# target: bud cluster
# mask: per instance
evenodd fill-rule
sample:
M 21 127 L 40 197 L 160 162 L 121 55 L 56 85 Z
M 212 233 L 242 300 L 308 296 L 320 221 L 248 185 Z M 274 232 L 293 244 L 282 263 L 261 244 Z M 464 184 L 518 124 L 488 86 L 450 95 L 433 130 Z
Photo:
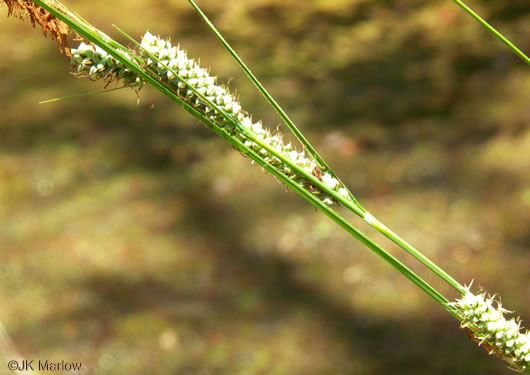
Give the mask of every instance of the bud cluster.
M 97 80 L 102 79 L 108 83 L 116 81 L 122 81 L 127 86 L 132 86 L 141 87 L 145 83 L 133 73 L 127 69 L 124 65 L 98 46 L 81 42 L 77 48 L 71 50 L 71 64 L 76 67 L 76 73 L 81 76 L 87 77 L 92 80 Z
M 172 45 L 170 41 L 163 40 L 147 32 L 141 40 L 142 50 L 135 52 L 146 61 L 146 68 L 153 72 L 162 80 L 175 89 L 181 98 L 198 110 L 218 126 L 223 128 L 270 164 L 312 193 L 325 203 L 332 204 L 335 200 L 322 191 L 303 176 L 293 170 L 288 165 L 252 140 L 238 127 L 213 108 L 188 87 L 191 86 L 202 95 L 239 121 L 240 125 L 262 142 L 266 144 L 306 172 L 319 180 L 345 198 L 349 198 L 349 194 L 340 181 L 320 168 L 313 158 L 302 151 L 298 151 L 289 143 L 285 143 L 280 134 L 274 134 L 263 126 L 261 121 L 254 122 L 250 116 L 243 110 L 236 97 L 224 86 L 217 84 L 217 79 L 209 74 L 208 70 L 201 68 L 197 62 L 187 57 L 186 52 Z M 144 82 L 122 64 L 98 47 L 81 43 L 77 49 L 73 49 L 71 62 L 76 68 L 78 73 L 94 80 L 103 79 L 107 81 L 122 80 L 128 85 L 141 86 Z M 153 61 L 144 50 L 157 57 L 158 61 Z
M 507 320 L 504 315 L 508 311 L 503 308 L 500 303 L 495 302 L 493 298 L 489 298 L 484 294 L 475 295 L 468 290 L 464 296 L 454 302 L 449 303 L 461 319 L 461 324 L 462 328 L 471 330 L 474 339 L 485 346 L 492 353 L 497 355 L 510 363 L 513 368 L 525 373 L 530 370 L 530 331 L 521 332 L 520 322 L 514 319 Z

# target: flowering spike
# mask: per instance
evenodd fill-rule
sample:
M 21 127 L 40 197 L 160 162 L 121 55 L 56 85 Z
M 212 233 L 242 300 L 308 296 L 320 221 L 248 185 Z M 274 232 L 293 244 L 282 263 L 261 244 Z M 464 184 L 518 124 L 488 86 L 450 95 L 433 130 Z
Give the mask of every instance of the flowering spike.
M 217 78 L 209 75 L 209 70 L 201 68 L 198 63 L 188 57 L 185 51 L 173 46 L 169 40 L 163 40 L 146 31 L 140 43 L 141 47 L 158 58 L 161 62 L 156 62 L 149 58 L 144 50 L 136 51 L 147 63 L 147 68 L 177 90 L 180 96 L 202 113 L 236 137 L 248 147 L 255 151 L 269 163 L 277 167 L 280 171 L 299 183 L 325 203 L 332 204 L 335 200 L 322 191 L 306 178 L 298 174 L 265 149 L 251 140 L 216 110 L 206 103 L 192 90 L 178 79 L 171 71 L 175 72 L 197 91 L 238 120 L 246 130 L 254 133 L 256 137 L 278 152 L 305 171 L 319 180 L 331 189 L 348 199 L 347 191 L 342 183 L 328 173 L 324 173 L 313 159 L 303 151 L 295 151 L 291 144 L 285 144 L 283 140 L 279 134 L 272 134 L 270 130 L 263 127 L 261 121 L 253 122 L 251 117 L 244 112 L 236 96 L 231 93 L 226 86 L 217 84 Z M 78 48 L 72 50 L 72 63 L 80 75 L 84 75 L 93 80 L 103 79 L 109 82 L 120 79 L 128 85 L 141 87 L 144 83 L 134 73 L 129 71 L 125 66 L 96 46 L 81 43 Z
M 521 332 L 520 321 L 513 319 L 506 320 L 504 314 L 510 312 L 503 308 L 500 302 L 495 301 L 494 297 L 487 297 L 485 293 L 475 295 L 469 290 L 469 286 L 465 295 L 454 302 L 449 303 L 461 320 L 461 328 L 465 329 L 470 334 L 471 338 L 486 348 L 490 354 L 494 354 L 508 362 L 512 368 L 525 373 L 530 370 L 530 331 Z
M 71 49 L 71 64 L 78 69 L 75 70 L 79 76 L 85 76 L 92 80 L 104 79 L 107 83 L 122 80 L 128 86 L 134 86 L 141 87 L 145 84 L 135 74 L 129 71 L 122 63 L 118 61 L 98 46 L 91 45 L 81 42 L 77 49 Z

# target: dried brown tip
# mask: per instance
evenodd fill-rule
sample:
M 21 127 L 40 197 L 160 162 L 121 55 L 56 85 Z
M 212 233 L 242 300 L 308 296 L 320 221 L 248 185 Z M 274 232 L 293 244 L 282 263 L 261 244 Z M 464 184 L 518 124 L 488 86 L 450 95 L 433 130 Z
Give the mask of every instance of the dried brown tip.
M 45 36 L 49 33 L 54 41 L 55 39 L 61 52 L 65 54 L 70 60 L 71 54 L 67 38 L 70 31 L 69 27 L 64 23 L 30 0 L 2 0 L 8 6 L 8 16 L 13 16 L 22 19 L 29 19 L 34 28 L 38 23 L 41 27 Z M 66 10 L 60 4 L 52 0 L 48 3 L 59 10 Z

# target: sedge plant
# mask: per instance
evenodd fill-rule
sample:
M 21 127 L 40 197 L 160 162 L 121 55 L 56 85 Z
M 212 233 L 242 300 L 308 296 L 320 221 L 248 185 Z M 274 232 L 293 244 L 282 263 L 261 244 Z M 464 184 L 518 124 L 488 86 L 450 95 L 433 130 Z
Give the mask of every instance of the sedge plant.
M 243 110 L 238 100 L 225 85 L 221 84 L 184 51 L 170 42 L 147 32 L 139 42 L 116 27 L 134 47 L 125 47 L 99 30 L 55 0 L 4 0 L 13 14 L 29 14 L 30 21 L 39 23 L 45 32 L 50 32 L 69 57 L 77 75 L 91 79 L 121 84 L 120 88 L 129 87 L 137 90 L 145 85 L 151 85 L 179 105 L 228 142 L 236 149 L 300 195 L 407 278 L 454 316 L 471 337 L 491 353 L 507 361 L 510 367 L 521 372 L 530 372 L 530 332 L 522 330 L 518 319 L 506 317 L 507 310 L 485 293 L 473 293 L 470 286 L 462 285 L 431 260 L 388 228 L 362 206 L 285 113 L 197 5 L 192 0 L 188 1 L 216 35 L 297 138 L 302 147 L 298 149 L 290 143 L 285 142 L 280 133 L 271 131 Z M 354 226 L 337 212 L 337 203 L 364 219 L 369 225 L 394 242 L 456 290 L 461 296 L 454 301 L 450 301 L 423 279 Z M 64 36 L 67 29 L 86 40 L 71 50 Z M 47 16 L 38 18 L 33 13 Z

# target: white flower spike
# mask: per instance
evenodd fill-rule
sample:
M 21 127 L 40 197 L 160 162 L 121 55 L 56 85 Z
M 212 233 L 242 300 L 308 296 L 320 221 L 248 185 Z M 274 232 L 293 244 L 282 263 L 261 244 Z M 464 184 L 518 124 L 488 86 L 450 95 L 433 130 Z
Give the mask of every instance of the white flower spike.
M 246 130 L 254 133 L 257 138 L 279 152 L 286 158 L 342 196 L 349 199 L 349 195 L 342 183 L 328 173 L 324 173 L 313 159 L 303 151 L 295 151 L 290 144 L 285 144 L 279 134 L 274 135 L 259 122 L 253 122 L 251 118 L 242 108 L 237 98 L 224 86 L 218 85 L 215 77 L 211 77 L 207 70 L 203 69 L 192 59 L 188 58 L 186 52 L 172 45 L 169 40 L 163 40 L 146 31 L 140 46 L 159 59 L 161 63 L 156 62 L 149 58 L 143 49 L 138 52 L 147 63 L 147 68 L 154 72 L 163 80 L 178 90 L 180 96 L 219 126 L 224 128 L 275 167 L 316 196 L 325 203 L 331 204 L 336 201 L 326 194 L 308 180 L 289 168 L 285 163 L 251 140 L 206 103 L 175 76 L 174 71 L 196 90 L 239 121 Z M 144 83 L 136 75 L 100 48 L 92 45 L 81 43 L 77 49 L 73 49 L 71 63 L 76 67 L 78 74 L 84 75 L 93 80 L 102 79 L 110 82 L 122 79 L 126 85 L 141 87 Z
M 487 298 L 485 293 L 475 295 L 469 290 L 469 286 L 466 293 L 462 298 L 450 303 L 449 304 L 461 319 L 461 327 L 471 333 L 472 338 L 486 347 L 490 354 L 494 354 L 507 361 L 516 370 L 525 373 L 530 371 L 530 331 L 522 332 L 519 321 L 514 318 L 507 320 L 503 314 L 510 312 L 501 306 L 500 302 L 496 302 L 493 297 Z

